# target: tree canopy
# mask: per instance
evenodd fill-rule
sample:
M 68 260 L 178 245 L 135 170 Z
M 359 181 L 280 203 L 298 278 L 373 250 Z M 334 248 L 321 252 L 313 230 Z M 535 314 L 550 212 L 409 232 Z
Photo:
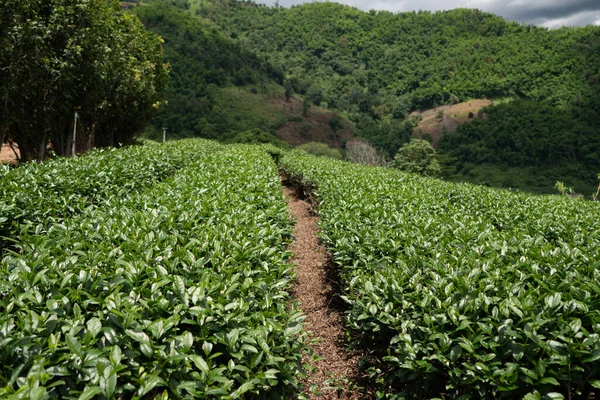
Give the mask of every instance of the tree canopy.
M 396 14 L 388 12 L 365 12 L 330 2 L 305 4 L 288 9 L 259 7 L 253 3 L 230 1 L 227 7 L 218 7 L 207 1 L 189 0 L 189 8 L 198 15 L 212 20 L 228 35 L 282 72 L 296 92 L 322 105 L 344 111 L 357 125 L 357 130 L 366 137 L 377 136 L 389 120 L 401 119 L 410 111 L 481 97 L 516 97 L 560 107 L 590 105 L 593 100 L 588 88 L 598 86 L 598 54 L 588 51 L 600 41 L 600 27 L 566 28 L 555 30 L 509 22 L 498 16 L 472 9 L 460 9 L 442 12 L 413 12 Z M 363 120 L 374 121 L 373 127 Z
M 85 136 L 85 148 L 131 143 L 133 136 L 156 112 L 162 100 L 162 92 L 168 83 L 168 75 L 162 59 L 161 38 L 146 30 L 134 15 L 122 11 L 117 0 L 95 0 L 5 0 L 0 5 L 0 123 L 0 133 L 16 142 L 20 149 L 22 161 L 45 158 L 49 143 L 56 154 L 63 155 L 70 153 L 74 111 L 78 109 Z
M 436 151 L 428 141 L 421 139 L 412 138 L 410 142 L 401 147 L 394 158 L 393 165 L 394 167 L 407 172 L 417 173 L 425 176 L 436 177 L 441 176 L 441 167 L 436 155 Z

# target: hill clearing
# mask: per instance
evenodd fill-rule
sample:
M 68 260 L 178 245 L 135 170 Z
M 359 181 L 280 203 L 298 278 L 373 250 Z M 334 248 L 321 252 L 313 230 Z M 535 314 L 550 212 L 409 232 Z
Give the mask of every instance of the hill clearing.
M 422 119 L 413 131 L 413 136 L 420 137 L 428 134 L 431 135 L 433 145 L 436 146 L 446 127 L 446 132 L 455 132 L 459 125 L 478 117 L 478 112 L 483 108 L 493 104 L 493 100 L 483 99 L 478 99 L 452 105 L 441 106 L 423 111 L 416 111 L 411 114 L 411 117 L 420 115 Z M 443 112 L 443 117 L 440 119 L 440 112 Z M 471 112 L 472 118 L 468 118 Z

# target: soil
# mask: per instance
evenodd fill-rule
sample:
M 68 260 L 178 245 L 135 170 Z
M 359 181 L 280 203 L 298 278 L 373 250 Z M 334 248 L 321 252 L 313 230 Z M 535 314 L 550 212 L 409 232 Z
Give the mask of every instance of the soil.
M 311 206 L 292 188 L 286 187 L 284 191 L 290 214 L 296 221 L 294 232 L 294 241 L 290 247 L 294 255 L 291 261 L 295 266 L 297 278 L 294 290 L 294 294 L 300 308 L 306 316 L 304 328 L 314 338 L 319 340 L 311 347 L 320 360 L 311 363 L 314 369 L 305 382 L 307 389 L 314 385 L 318 389 L 305 393 L 312 399 L 357 399 L 361 398 L 354 385 L 359 378 L 358 367 L 359 355 L 355 352 L 348 352 L 343 319 L 343 306 L 338 296 L 338 286 L 336 273 L 327 253 L 318 238 L 318 219 L 311 211 Z M 328 379 L 334 382 L 323 383 Z
M 334 133 L 329 124 L 330 120 L 335 114 L 318 107 L 312 106 L 308 109 L 307 116 L 303 115 L 303 104 L 298 98 L 292 97 L 288 100 L 281 98 L 274 98 L 269 100 L 270 104 L 287 116 L 288 121 L 276 130 L 279 138 L 293 146 L 296 146 L 310 142 L 320 142 L 328 144 L 330 147 L 341 148 L 345 142 L 354 139 L 352 122 L 340 116 L 341 122 L 344 127 L 339 129 Z
M 473 119 L 469 117 L 469 113 L 473 113 L 476 120 L 479 110 L 492 104 L 492 101 L 487 99 L 479 99 L 452 105 L 442 106 L 427 110 L 413 112 L 411 116 L 421 115 L 422 119 L 417 127 L 413 130 L 413 136 L 418 137 L 428 134 L 432 136 L 432 143 L 435 147 L 443 133 L 445 127 L 447 131 L 453 133 L 460 125 Z M 438 118 L 438 111 L 444 111 L 444 116 L 442 120 Z
M 0 151 L 0 164 L 7 162 L 15 164 L 17 163 L 17 159 L 14 152 L 8 144 L 3 144 Z M 18 152 L 18 147 L 17 150 Z

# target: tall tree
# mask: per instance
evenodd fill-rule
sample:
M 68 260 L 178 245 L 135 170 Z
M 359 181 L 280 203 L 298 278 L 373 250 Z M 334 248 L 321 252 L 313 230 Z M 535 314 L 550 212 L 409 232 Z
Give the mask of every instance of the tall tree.
M 88 146 L 93 145 L 94 136 L 99 145 L 112 145 L 130 141 L 136 128 L 149 119 L 148 113 L 160 103 L 161 93 L 166 85 L 167 73 L 163 65 L 160 38 L 147 32 L 135 17 L 123 13 L 117 0 L 6 0 L 0 3 L 0 72 L 0 93 L 2 104 L 0 115 L 0 129 L 5 132 L 18 144 L 23 161 L 44 159 L 49 142 L 58 154 L 67 154 L 70 147 L 70 134 L 74 107 L 80 107 L 88 138 Z M 118 135 L 114 136 L 115 126 L 127 118 L 132 122 Z

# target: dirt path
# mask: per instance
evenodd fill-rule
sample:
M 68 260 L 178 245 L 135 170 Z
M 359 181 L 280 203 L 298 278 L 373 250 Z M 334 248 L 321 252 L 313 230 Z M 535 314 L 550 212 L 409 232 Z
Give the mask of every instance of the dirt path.
M 306 317 L 305 322 L 305 330 L 311 332 L 311 337 L 320 339 L 313 347 L 314 352 L 322 359 L 312 363 L 315 370 L 307 379 L 307 386 L 317 385 L 316 392 L 310 394 L 311 399 L 359 399 L 360 395 L 356 390 L 350 387 L 357 377 L 358 354 L 347 354 L 343 316 L 337 295 L 337 284 L 325 250 L 321 245 L 317 236 L 318 232 L 317 217 L 311 213 L 309 203 L 299 198 L 293 188 L 286 187 L 284 192 L 289 206 L 289 212 L 296 221 L 293 235 L 295 239 L 291 247 L 294 256 L 291 261 L 296 267 L 297 281 L 294 290 L 294 295 Z M 334 381 L 323 384 L 326 379 Z

